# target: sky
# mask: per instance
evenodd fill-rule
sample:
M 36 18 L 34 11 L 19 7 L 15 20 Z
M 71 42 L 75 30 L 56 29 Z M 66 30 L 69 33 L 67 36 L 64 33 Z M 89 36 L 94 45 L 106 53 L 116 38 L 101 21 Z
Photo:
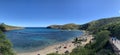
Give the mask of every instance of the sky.
M 103 18 L 113 17 L 120 16 L 120 0 L 0 0 L 0 22 L 2 22 L 9 25 L 19 26 L 26 27 L 45 27 L 51 25 L 58 24 L 62 25 L 60 24 L 74 23 L 79 24 L 83 24 L 91 21 L 96 20 Z

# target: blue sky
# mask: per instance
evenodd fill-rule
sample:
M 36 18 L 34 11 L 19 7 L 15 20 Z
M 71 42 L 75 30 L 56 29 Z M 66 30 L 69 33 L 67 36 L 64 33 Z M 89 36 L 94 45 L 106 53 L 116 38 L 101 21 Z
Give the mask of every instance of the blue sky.
M 120 0 L 0 0 L 0 22 L 3 22 L 10 25 L 20 26 L 29 27 L 29 26 L 32 27 L 39 27 L 46 26 L 54 24 L 63 24 L 70 23 L 83 24 L 91 21 L 96 20 L 101 18 L 110 17 L 120 16 Z

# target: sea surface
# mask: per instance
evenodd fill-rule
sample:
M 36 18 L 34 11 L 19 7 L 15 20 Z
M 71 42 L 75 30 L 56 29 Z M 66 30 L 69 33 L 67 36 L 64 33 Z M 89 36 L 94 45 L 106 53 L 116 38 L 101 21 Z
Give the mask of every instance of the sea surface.
M 69 40 L 73 38 L 78 37 L 84 33 L 81 31 L 76 30 L 72 31 L 64 30 L 55 29 L 51 29 L 40 27 L 27 27 L 27 28 L 19 30 L 12 30 L 5 33 L 8 39 L 13 43 L 13 47 L 15 51 L 20 53 L 24 52 L 28 52 L 35 51 L 39 50 L 48 46 L 51 45 L 62 42 Z

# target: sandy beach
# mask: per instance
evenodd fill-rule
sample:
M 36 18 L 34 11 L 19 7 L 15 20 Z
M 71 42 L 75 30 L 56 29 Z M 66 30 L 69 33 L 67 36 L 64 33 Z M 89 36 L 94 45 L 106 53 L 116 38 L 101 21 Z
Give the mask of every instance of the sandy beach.
M 60 54 L 63 54 L 67 51 L 72 52 L 72 51 L 76 46 L 71 42 L 74 40 L 71 40 L 61 43 L 56 44 L 51 46 L 49 46 L 41 50 L 40 50 L 33 52 L 19 53 L 16 54 L 19 55 L 40 55 L 38 54 L 42 55 L 46 55 L 50 53 L 56 53 L 56 52 Z M 84 35 L 80 37 L 86 37 L 87 40 L 82 42 L 81 45 L 83 46 L 90 42 L 93 37 L 91 36 L 93 35 Z

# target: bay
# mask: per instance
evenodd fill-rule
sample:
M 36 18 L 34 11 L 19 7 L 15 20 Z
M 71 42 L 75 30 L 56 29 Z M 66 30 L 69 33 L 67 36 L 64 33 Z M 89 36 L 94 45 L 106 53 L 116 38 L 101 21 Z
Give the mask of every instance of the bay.
M 27 28 L 19 30 L 12 30 L 5 33 L 8 39 L 13 43 L 13 47 L 15 51 L 20 53 L 23 52 L 27 52 L 36 51 L 44 48 L 51 45 L 62 42 L 69 40 L 73 38 L 78 37 L 83 34 L 83 32 L 78 30 L 74 30 L 70 31 L 66 30 L 52 29 L 50 29 L 42 27 L 27 27 Z

